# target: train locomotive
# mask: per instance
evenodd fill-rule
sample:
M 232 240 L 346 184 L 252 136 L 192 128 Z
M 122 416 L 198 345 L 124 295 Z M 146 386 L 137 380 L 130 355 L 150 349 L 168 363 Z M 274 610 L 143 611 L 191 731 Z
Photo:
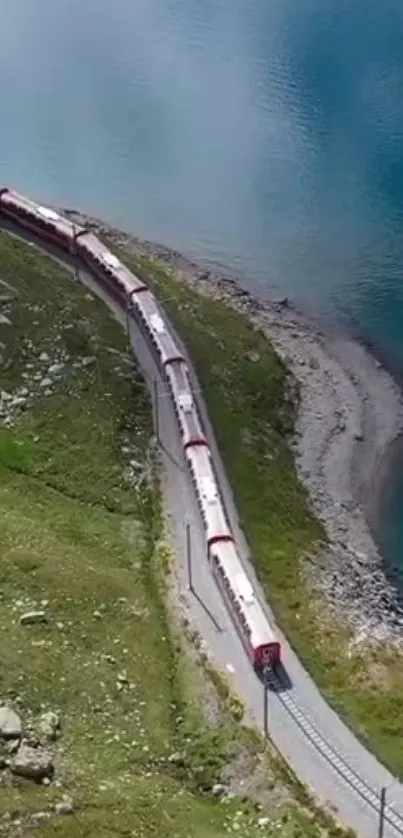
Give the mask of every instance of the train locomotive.
M 77 257 L 84 266 L 132 316 L 150 344 L 168 387 L 172 399 L 185 458 L 194 488 L 206 539 L 206 553 L 212 574 L 247 654 L 256 671 L 261 674 L 269 667 L 275 668 L 280 662 L 281 652 L 279 640 L 274 632 L 245 571 L 233 536 L 215 472 L 211 452 L 195 398 L 188 366 L 170 324 L 149 287 L 137 277 L 91 232 L 52 210 L 42 206 L 7 188 L 0 188 L 0 215 L 49 244 Z

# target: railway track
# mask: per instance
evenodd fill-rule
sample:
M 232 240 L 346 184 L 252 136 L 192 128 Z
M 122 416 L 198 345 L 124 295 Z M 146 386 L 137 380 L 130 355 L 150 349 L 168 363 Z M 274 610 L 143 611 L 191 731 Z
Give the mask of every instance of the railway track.
M 313 747 L 332 767 L 338 774 L 361 798 L 373 811 L 379 813 L 380 807 L 380 793 L 371 788 L 348 763 L 341 754 L 334 749 L 321 734 L 306 714 L 298 705 L 291 692 L 284 690 L 284 685 L 281 678 L 272 670 L 267 670 L 265 674 L 265 682 L 268 688 L 272 690 L 276 698 Z M 396 833 L 403 836 L 403 817 L 390 805 L 386 804 L 384 810 L 384 822 L 393 828 Z

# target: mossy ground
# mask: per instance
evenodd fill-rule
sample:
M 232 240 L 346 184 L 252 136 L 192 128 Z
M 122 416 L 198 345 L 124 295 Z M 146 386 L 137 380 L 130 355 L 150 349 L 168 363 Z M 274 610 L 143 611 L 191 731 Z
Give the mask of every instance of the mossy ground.
M 403 770 L 403 660 L 398 651 L 380 645 L 377 649 L 350 649 L 351 634 L 344 624 L 328 617 L 325 602 L 319 602 L 307 583 L 306 562 L 314 567 L 315 553 L 324 536 L 323 529 L 312 513 L 307 495 L 297 478 L 288 434 L 294 425 L 296 405 L 288 399 L 287 371 L 263 334 L 252 326 L 246 317 L 227 303 L 199 293 L 171 266 L 158 259 L 145 258 L 129 240 L 122 249 L 120 236 L 115 248 L 135 271 L 152 280 L 156 291 L 186 343 L 204 390 L 206 401 L 236 500 L 238 511 L 260 579 L 280 624 L 317 683 L 331 702 L 371 749 L 401 777 Z M 117 241 L 114 235 L 105 235 L 110 245 Z
M 0 835 L 112 838 L 118 836 L 181 838 L 216 838 L 237 831 L 245 838 L 275 834 L 280 837 L 324 834 L 334 827 L 292 799 L 256 743 L 221 707 L 218 724 L 208 723 L 196 697 L 200 675 L 173 627 L 166 605 L 167 554 L 163 541 L 158 484 L 155 471 L 149 398 L 143 382 L 127 354 L 124 334 L 105 309 L 48 257 L 0 233 L 0 277 L 15 289 L 2 308 L 11 322 L 0 325 L 3 392 L 0 437 L 0 696 L 18 709 L 24 721 L 33 719 L 45 709 L 61 711 L 61 740 L 56 746 L 56 781 L 49 786 L 10 783 L 9 775 L 0 771 Z M 265 773 L 271 806 L 259 813 L 253 801 L 234 799 L 222 803 L 208 792 L 231 759 L 245 753 L 243 767 L 250 775 L 257 763 Z M 40 606 L 47 612 L 47 624 L 23 627 L 18 618 L 25 611 Z M 65 793 L 74 800 L 74 815 L 55 817 L 51 808 Z M 257 822 L 262 815 L 270 818 L 264 829 Z

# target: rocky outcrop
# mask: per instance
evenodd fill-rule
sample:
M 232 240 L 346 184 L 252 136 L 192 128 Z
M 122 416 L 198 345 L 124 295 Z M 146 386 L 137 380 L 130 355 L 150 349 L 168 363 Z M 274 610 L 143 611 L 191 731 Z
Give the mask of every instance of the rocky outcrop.
M 7 704 L 0 704 L 0 787 L 6 780 L 11 781 L 18 778 L 49 784 L 55 773 L 55 763 L 56 755 L 54 746 L 60 735 L 61 725 L 59 714 L 50 710 L 45 712 L 38 719 L 30 718 L 23 722 L 20 713 Z

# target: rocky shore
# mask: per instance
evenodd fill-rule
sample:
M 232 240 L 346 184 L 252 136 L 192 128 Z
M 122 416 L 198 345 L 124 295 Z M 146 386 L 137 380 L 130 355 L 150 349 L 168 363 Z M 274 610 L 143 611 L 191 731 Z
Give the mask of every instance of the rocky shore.
M 323 330 L 301 313 L 287 300 L 260 301 L 234 279 L 201 267 L 177 252 L 151 242 L 141 241 L 119 230 L 108 227 L 100 220 L 86 217 L 73 210 L 63 210 L 77 222 L 90 224 L 100 235 L 107 233 L 121 246 L 131 248 L 153 260 L 161 260 L 204 294 L 229 301 L 235 307 L 246 314 L 267 336 L 299 384 L 300 405 L 293 447 L 299 476 L 309 492 L 315 512 L 324 523 L 330 542 L 317 560 L 311 582 L 325 594 L 330 609 L 354 625 L 354 645 L 403 639 L 403 607 L 398 593 L 385 574 L 383 561 L 372 536 L 367 511 L 374 508 L 384 464 L 391 446 L 403 429 L 403 400 L 395 381 L 365 347 L 343 334 Z

